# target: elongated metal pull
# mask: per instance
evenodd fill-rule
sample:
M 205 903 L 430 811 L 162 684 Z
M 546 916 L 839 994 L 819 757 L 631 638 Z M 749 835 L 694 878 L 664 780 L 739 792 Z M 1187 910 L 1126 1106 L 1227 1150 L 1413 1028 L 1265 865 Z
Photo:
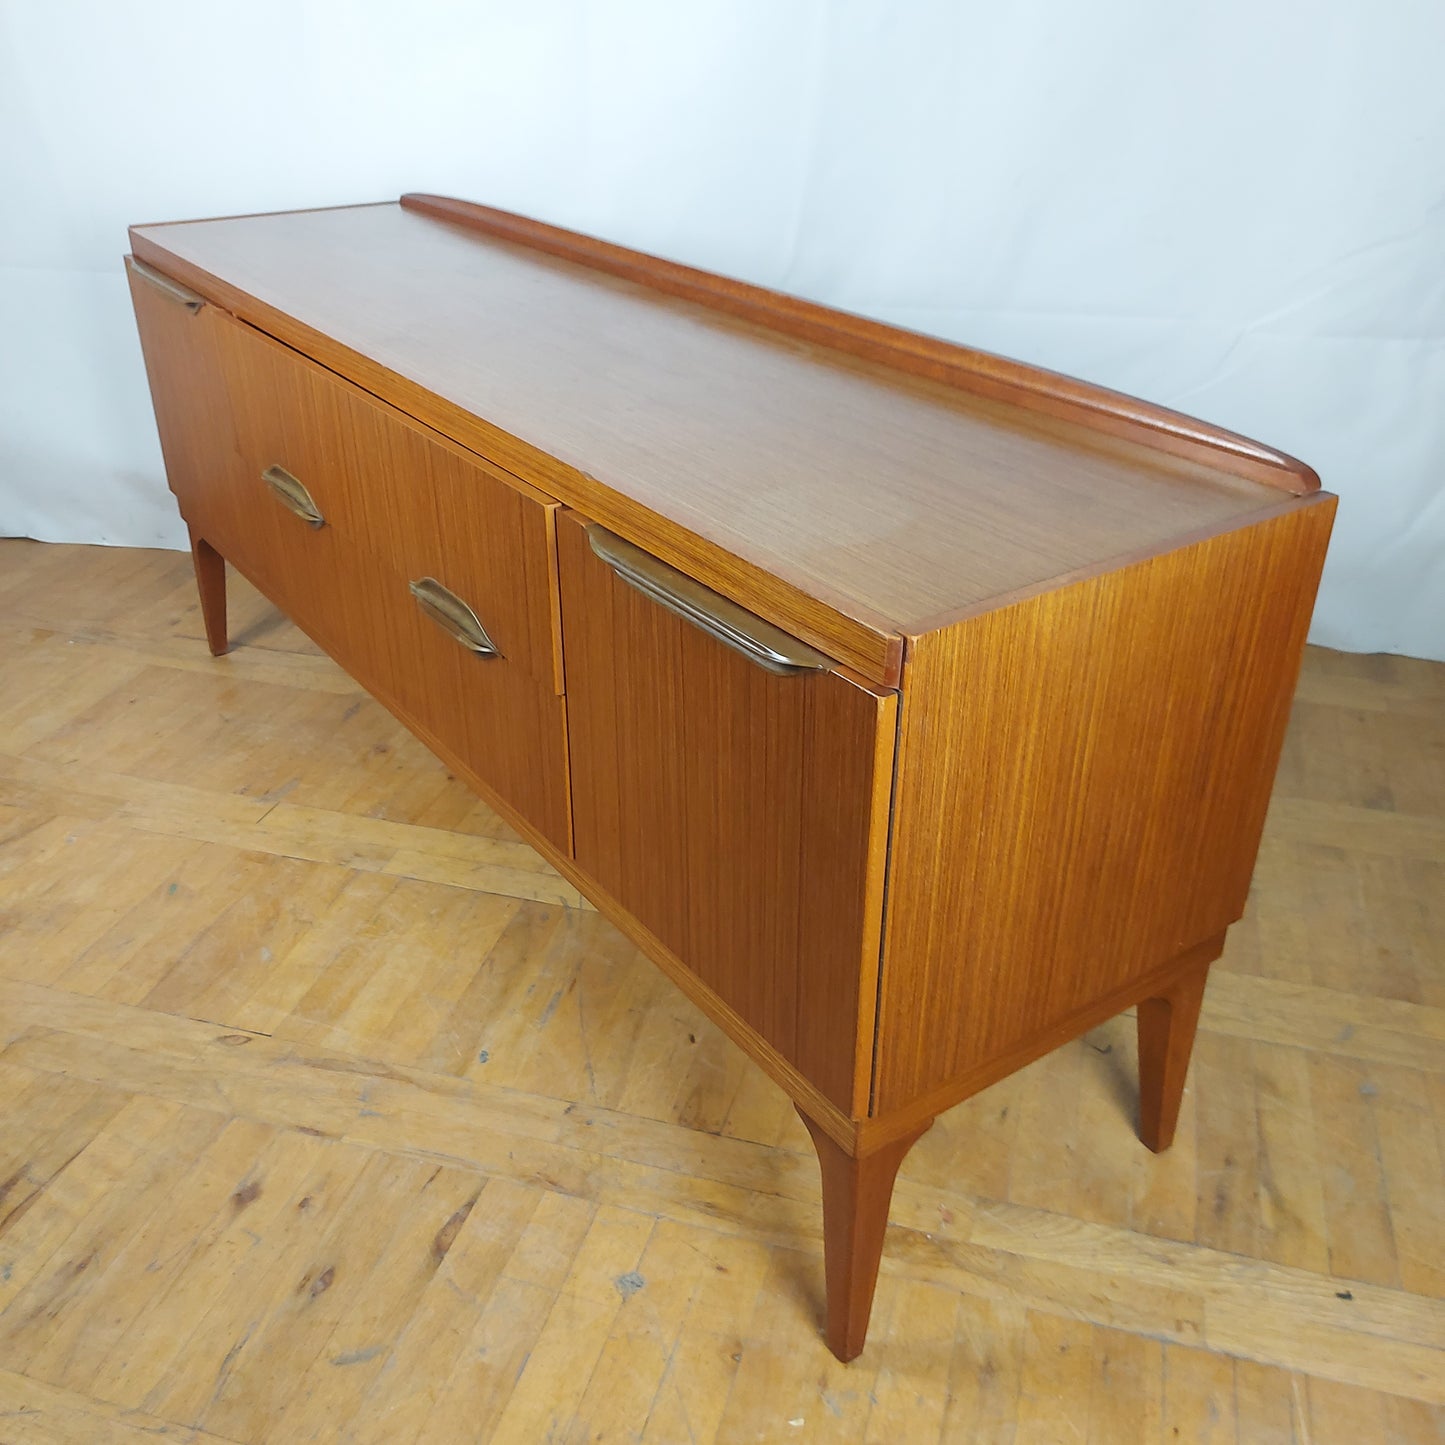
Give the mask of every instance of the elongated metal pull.
M 305 486 L 293 475 L 278 465 L 271 465 L 262 472 L 262 478 L 283 505 L 314 528 L 320 528 L 325 524 L 325 520 Z
M 480 657 L 497 657 L 501 655 L 476 614 L 466 602 L 434 578 L 426 577 L 409 582 L 409 590 L 424 613 L 462 646 Z
M 592 523 L 586 530 L 593 551 L 629 585 L 769 672 L 780 675 L 829 669 L 833 661 L 794 637 L 602 527 Z
M 193 313 L 199 312 L 206 303 L 203 297 L 180 284 L 131 256 L 128 260 L 132 270 L 150 285 L 184 306 Z

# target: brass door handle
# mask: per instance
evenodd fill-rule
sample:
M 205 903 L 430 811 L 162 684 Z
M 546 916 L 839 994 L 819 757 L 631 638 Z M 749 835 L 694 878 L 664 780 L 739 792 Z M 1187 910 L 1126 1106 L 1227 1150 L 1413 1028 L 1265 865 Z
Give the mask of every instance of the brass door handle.
M 203 297 L 169 278 L 160 272 L 133 257 L 128 257 L 128 264 L 134 273 L 153 287 L 184 306 L 194 314 L 206 304 Z
M 285 507 L 314 528 L 320 528 L 325 524 L 325 520 L 305 486 L 293 475 L 278 465 L 271 465 L 262 472 L 262 479 Z
M 592 551 L 612 568 L 619 578 L 657 603 L 771 673 L 782 675 L 830 669 L 833 661 L 787 633 L 595 523 L 586 528 Z
M 424 577 L 409 583 L 409 589 L 421 610 L 445 632 L 465 648 L 480 657 L 497 657 L 501 654 L 475 613 L 466 602 L 433 578 Z

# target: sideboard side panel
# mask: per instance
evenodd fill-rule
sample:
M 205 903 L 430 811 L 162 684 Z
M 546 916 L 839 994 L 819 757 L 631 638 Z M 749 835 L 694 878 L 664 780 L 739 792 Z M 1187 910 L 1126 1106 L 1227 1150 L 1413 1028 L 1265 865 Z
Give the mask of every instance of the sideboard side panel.
M 1270 519 L 971 618 L 912 641 L 905 670 L 873 1107 L 875 1115 L 954 1102 L 1004 1054 L 1028 1054 L 1028 1045 L 1227 928 L 1244 908 L 1334 510 L 1334 497 L 1321 493 Z

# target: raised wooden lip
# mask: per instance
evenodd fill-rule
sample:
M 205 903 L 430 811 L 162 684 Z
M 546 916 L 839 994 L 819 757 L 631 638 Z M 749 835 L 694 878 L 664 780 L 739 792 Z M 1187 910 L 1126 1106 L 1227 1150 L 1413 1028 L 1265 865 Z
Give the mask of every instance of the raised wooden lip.
M 465 200 L 422 193 L 402 194 L 401 208 L 546 253 L 739 318 L 774 331 L 948 385 L 960 391 L 999 400 L 1142 443 L 1298 496 L 1320 490 L 1319 476 L 1304 462 L 1253 440 L 1164 407 L 1049 370 L 890 325 L 658 257 L 509 212 Z

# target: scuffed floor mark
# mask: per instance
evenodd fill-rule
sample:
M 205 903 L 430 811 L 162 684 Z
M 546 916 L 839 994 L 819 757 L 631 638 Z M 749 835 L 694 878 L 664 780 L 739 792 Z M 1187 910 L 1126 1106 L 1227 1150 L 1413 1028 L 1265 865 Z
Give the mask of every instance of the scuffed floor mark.
M 255 1178 L 248 1178 L 234 1192 L 231 1197 L 232 1206 L 238 1212 L 259 1198 L 262 1192 L 262 1184 L 260 1180 Z
M 0 1204 L 2 1204 L 9 1195 L 26 1176 L 26 1166 L 22 1167 L 14 1172 L 0 1184 Z
M 273 804 L 280 802 L 299 786 L 300 781 L 299 777 L 292 777 L 282 784 L 268 791 L 256 795 L 258 801 Z
M 297 1289 L 296 1294 L 308 1294 L 310 1298 L 315 1299 L 328 1290 L 334 1282 L 335 1276 L 335 1266 L 329 1266 L 314 1277 L 308 1272 L 302 1279 Z
M 645 1286 L 645 1279 L 638 1271 L 634 1270 L 618 1276 L 615 1281 L 615 1286 L 624 1299 L 629 1299 Z
M 432 1251 L 435 1262 L 439 1265 L 446 1256 L 480 1196 L 479 1192 L 455 1211 L 438 1231 L 433 1240 Z
M 536 1026 L 538 1030 L 544 1029 L 556 1011 L 563 995 L 563 990 L 559 988 L 552 996 L 539 1017 Z
M 365 1363 L 380 1356 L 385 1350 L 385 1345 L 375 1345 L 366 1348 L 345 1352 L 333 1358 L 330 1362 L 333 1366 L 342 1367 Z

